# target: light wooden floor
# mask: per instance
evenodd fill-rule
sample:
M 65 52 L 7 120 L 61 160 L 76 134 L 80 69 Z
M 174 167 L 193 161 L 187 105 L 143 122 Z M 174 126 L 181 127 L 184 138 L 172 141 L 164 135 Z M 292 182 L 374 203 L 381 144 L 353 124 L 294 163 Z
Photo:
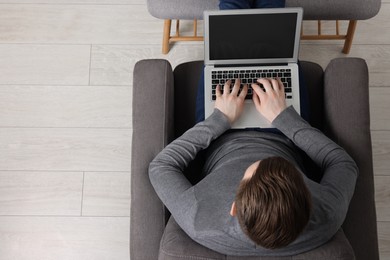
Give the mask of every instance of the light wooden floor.
M 135 62 L 145 58 L 167 58 L 174 66 L 182 62 L 203 59 L 203 47 L 201 43 L 176 44 L 167 56 L 161 54 L 162 21 L 151 17 L 143 0 L 0 0 L 0 260 L 32 260 L 51 259 L 94 260 L 107 259 L 124 260 L 129 259 L 129 217 L 131 137 L 132 70 Z M 390 0 L 385 0 L 379 15 L 373 19 L 359 22 L 353 47 L 350 55 L 366 58 L 370 71 L 370 87 L 371 111 L 380 248 L 382 259 L 390 259 L 390 101 Z M 314 61 L 326 66 L 331 58 L 346 56 L 341 53 L 342 43 L 329 42 L 302 42 L 300 59 Z M 314 25 L 306 22 L 305 27 L 310 31 Z

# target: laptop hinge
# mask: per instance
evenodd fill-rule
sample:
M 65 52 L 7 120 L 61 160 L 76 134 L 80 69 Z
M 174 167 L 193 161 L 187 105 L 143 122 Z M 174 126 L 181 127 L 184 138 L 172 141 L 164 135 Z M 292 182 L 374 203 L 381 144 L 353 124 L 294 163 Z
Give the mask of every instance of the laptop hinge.
M 285 66 L 289 64 L 287 63 L 266 63 L 262 64 L 215 64 L 214 66 L 215 68 L 222 67 L 248 67 L 265 66 Z

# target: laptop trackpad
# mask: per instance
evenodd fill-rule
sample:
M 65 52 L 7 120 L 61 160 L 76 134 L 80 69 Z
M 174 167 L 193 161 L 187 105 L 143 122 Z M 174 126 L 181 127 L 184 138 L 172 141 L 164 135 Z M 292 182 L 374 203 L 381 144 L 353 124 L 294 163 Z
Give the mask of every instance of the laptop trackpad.
M 264 117 L 257 111 L 255 106 L 252 101 L 246 101 L 244 105 L 244 109 L 241 115 L 237 120 L 232 126 L 232 128 L 238 129 L 249 128 L 274 128 L 274 126 Z

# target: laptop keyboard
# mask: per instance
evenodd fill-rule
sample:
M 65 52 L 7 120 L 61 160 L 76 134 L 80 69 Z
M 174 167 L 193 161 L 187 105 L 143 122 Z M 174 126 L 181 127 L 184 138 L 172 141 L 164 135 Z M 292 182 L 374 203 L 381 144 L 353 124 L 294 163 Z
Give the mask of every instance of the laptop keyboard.
M 245 99 L 252 99 L 253 94 L 253 90 L 251 86 L 252 83 L 257 83 L 257 79 L 262 78 L 280 78 L 285 87 L 285 91 L 286 99 L 292 99 L 291 76 L 291 69 L 265 69 L 243 70 L 239 70 L 235 69 L 233 70 L 220 70 L 212 71 L 212 100 L 216 100 L 216 88 L 218 84 L 220 85 L 222 92 L 224 87 L 225 82 L 230 79 L 231 81 L 231 88 L 233 88 L 236 79 L 240 79 L 241 83 L 240 90 L 243 88 L 244 84 L 248 84 L 248 92 Z

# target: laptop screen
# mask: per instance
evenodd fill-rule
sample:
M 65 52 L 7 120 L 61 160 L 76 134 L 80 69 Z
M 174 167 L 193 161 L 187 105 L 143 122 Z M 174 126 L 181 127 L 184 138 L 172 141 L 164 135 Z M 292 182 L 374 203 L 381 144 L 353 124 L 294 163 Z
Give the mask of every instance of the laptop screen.
M 213 63 L 213 61 L 247 61 L 242 63 L 248 63 L 265 60 L 272 63 L 273 60 L 280 62 L 283 61 L 287 62 L 297 59 L 297 49 L 293 47 L 299 47 L 299 37 L 301 24 L 298 25 L 298 12 L 286 12 L 286 10 L 280 9 L 284 11 L 280 13 L 254 13 L 231 14 L 220 12 L 208 15 L 205 41 L 206 41 L 207 54 L 206 58 Z M 254 12 L 251 9 L 246 11 Z

